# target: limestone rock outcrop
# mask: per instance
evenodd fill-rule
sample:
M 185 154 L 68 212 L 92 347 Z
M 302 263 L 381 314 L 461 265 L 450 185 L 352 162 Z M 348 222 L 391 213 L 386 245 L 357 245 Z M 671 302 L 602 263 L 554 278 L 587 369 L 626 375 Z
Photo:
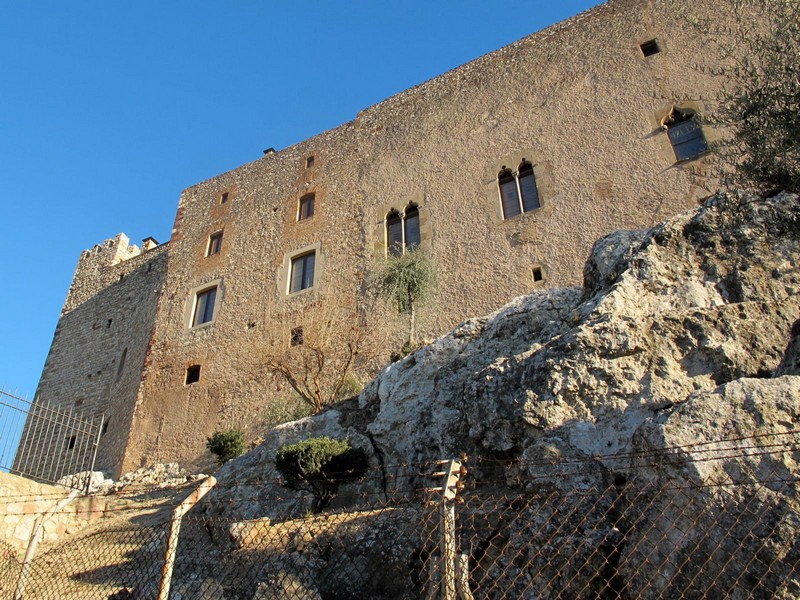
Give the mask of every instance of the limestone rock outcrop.
M 469 320 L 431 344 L 384 369 L 359 395 L 359 410 L 334 410 L 273 430 L 259 449 L 223 467 L 217 476 L 224 485 L 210 496 L 209 512 L 225 513 L 230 495 L 246 494 L 253 500 L 235 518 L 275 517 L 303 506 L 301 499 L 281 488 L 247 488 L 247 477 L 275 478 L 272 460 L 279 445 L 314 435 L 345 436 L 367 450 L 387 496 L 426 486 L 418 465 L 439 459 L 469 455 L 471 489 L 493 488 L 530 494 L 531 503 L 543 486 L 564 493 L 577 489 L 598 495 L 583 513 L 588 533 L 581 543 L 588 556 L 613 557 L 620 575 L 639 569 L 626 585 L 634 595 L 665 594 L 687 577 L 715 577 L 717 582 L 752 567 L 732 560 L 723 568 L 694 574 L 688 566 L 667 576 L 654 557 L 702 548 L 710 556 L 724 543 L 736 544 L 745 557 L 748 540 L 725 540 L 728 531 L 746 525 L 725 520 L 741 506 L 752 520 L 747 526 L 767 528 L 800 511 L 796 453 L 770 450 L 778 440 L 792 439 L 800 417 L 800 203 L 797 196 L 785 193 L 769 198 L 734 201 L 722 195 L 711 198 L 701 207 L 645 231 L 617 232 L 598 241 L 585 268 L 584 288 L 552 289 L 517 298 L 493 314 Z M 626 533 L 625 550 L 618 545 L 623 521 L 611 519 L 616 501 L 600 494 L 617 483 L 629 509 L 653 526 Z M 793 540 L 776 537 L 768 552 L 762 549 L 759 558 L 769 565 L 769 552 L 790 566 L 800 561 Z M 725 497 L 705 495 L 708 486 L 723 486 L 749 480 L 773 482 L 755 489 L 736 487 Z M 651 534 L 673 527 L 686 532 L 680 542 Z M 708 522 L 682 524 L 701 503 Z M 673 496 L 654 493 L 666 482 L 680 483 Z M 576 589 L 593 589 L 594 581 L 575 576 Z M 509 532 L 507 544 L 531 544 Z M 482 535 L 467 515 L 464 527 Z M 539 566 L 536 577 L 547 577 L 547 565 Z M 651 587 L 636 590 L 635 579 Z

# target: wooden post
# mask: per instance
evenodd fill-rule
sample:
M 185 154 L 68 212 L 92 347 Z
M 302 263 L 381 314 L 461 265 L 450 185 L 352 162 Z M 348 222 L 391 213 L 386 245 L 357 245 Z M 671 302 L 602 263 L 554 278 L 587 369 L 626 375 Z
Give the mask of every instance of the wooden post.
M 43 530 L 44 524 L 56 513 L 62 510 L 78 496 L 78 489 L 72 489 L 68 496 L 57 503 L 51 510 L 37 518 L 34 525 L 21 569 L 14 596 L 14 600 L 22 600 L 32 564 Z
M 434 478 L 443 477 L 442 487 L 429 489 L 441 492 L 442 496 L 440 507 L 440 554 L 438 568 L 433 568 L 432 573 L 438 571 L 441 578 L 440 586 L 442 600 L 456 600 L 457 593 L 464 600 L 472 600 L 472 595 L 468 587 L 468 575 L 467 556 L 457 557 L 456 543 L 455 516 L 454 506 L 460 478 L 466 471 L 459 460 L 442 460 L 437 464 L 446 465 L 444 470 L 433 474 Z M 435 588 L 431 588 L 430 597 L 435 596 Z
M 212 476 L 206 479 L 180 504 L 175 508 L 173 512 L 170 530 L 165 556 L 165 561 L 162 573 L 161 585 L 159 591 L 158 600 L 167 600 L 169 595 L 174 564 L 176 556 L 182 517 L 197 503 L 215 486 L 218 481 Z

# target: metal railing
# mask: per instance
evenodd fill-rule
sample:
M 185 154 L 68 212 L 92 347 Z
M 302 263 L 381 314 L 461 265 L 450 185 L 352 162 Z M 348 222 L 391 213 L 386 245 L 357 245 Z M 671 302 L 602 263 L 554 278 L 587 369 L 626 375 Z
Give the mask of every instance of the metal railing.
M 2 462 L 0 469 L 19 475 L 51 483 L 61 482 L 69 487 L 89 490 L 90 478 L 87 474 L 93 470 L 103 423 L 103 415 L 87 417 L 72 410 L 65 410 L 39 399 L 31 401 L 0 389 L 0 446 Z M 67 477 L 83 472 L 84 476 Z

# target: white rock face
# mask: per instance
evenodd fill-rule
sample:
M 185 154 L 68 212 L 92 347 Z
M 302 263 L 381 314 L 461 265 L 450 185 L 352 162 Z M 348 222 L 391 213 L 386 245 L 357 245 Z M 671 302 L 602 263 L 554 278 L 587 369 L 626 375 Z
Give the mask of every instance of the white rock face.
M 800 207 L 797 195 L 783 194 L 766 200 L 756 199 L 737 205 L 719 196 L 698 209 L 645 231 L 616 233 L 598 241 L 584 271 L 584 288 L 546 290 L 516 299 L 489 316 L 469 320 L 447 335 L 385 369 L 361 392 L 358 411 L 346 406 L 271 430 L 260 448 L 224 466 L 217 475 L 221 485 L 207 497 L 206 512 L 244 519 L 283 517 L 303 511 L 308 501 L 278 486 L 273 460 L 279 446 L 314 436 L 346 437 L 371 454 L 373 474 L 382 476 L 382 490 L 345 486 L 350 492 L 401 494 L 429 485 L 420 473 L 422 463 L 467 454 L 473 490 L 489 489 L 527 498 L 521 519 L 555 513 L 581 516 L 581 529 L 565 534 L 555 516 L 536 531 L 539 541 L 507 530 L 511 554 L 542 542 L 553 548 L 580 547 L 589 566 L 572 580 L 565 596 L 598 584 L 591 574 L 613 563 L 619 580 L 600 583 L 612 587 L 622 581 L 631 597 L 674 597 L 691 581 L 695 589 L 726 589 L 731 597 L 747 597 L 747 580 L 758 581 L 776 597 L 798 597 L 800 580 L 788 570 L 800 562 L 800 547 L 794 541 L 800 507 L 796 452 L 779 448 L 796 446 L 800 406 Z M 527 567 L 529 577 L 550 581 L 561 563 L 536 553 Z M 494 535 L 467 508 L 459 516 L 475 544 Z M 496 584 L 512 594 L 524 575 L 511 568 L 498 572 Z M 699 556 L 724 553 L 725 561 L 696 563 Z M 565 499 L 562 505 L 536 504 L 552 493 Z M 215 537 L 229 541 L 233 533 L 228 528 Z M 618 504 L 626 507 L 625 518 L 615 516 Z M 407 556 L 419 548 L 403 547 Z
M 359 401 L 364 409 L 379 407 L 367 429 L 389 464 L 411 463 L 466 454 L 487 458 L 528 456 L 547 439 L 558 440 L 563 452 L 599 457 L 629 450 L 636 430 L 699 392 L 746 377 L 770 377 L 776 372 L 790 341 L 792 326 L 798 318 L 798 197 L 786 194 L 736 208 L 717 198 L 695 212 L 683 214 L 645 232 L 619 232 L 598 241 L 586 267 L 584 289 L 549 290 L 518 299 L 488 317 L 471 320 L 429 346 L 384 370 L 363 392 Z M 787 362 L 783 370 L 797 369 Z

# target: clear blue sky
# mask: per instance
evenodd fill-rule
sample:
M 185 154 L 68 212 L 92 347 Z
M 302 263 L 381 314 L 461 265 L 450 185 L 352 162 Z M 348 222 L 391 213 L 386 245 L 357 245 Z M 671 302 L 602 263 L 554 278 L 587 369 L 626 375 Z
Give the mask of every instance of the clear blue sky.
M 355 118 L 357 111 L 594 5 L 598 0 L 529 1 L 509 4 L 487 0 L 382 2 L 310 0 L 280 3 L 266 0 L 74 1 L 0 0 L 0 213 L 3 292 L 0 298 L 0 385 L 33 396 L 78 257 L 83 250 L 123 231 L 137 244 L 148 235 L 167 242 L 181 189 L 258 158 L 268 146 L 279 150 Z

